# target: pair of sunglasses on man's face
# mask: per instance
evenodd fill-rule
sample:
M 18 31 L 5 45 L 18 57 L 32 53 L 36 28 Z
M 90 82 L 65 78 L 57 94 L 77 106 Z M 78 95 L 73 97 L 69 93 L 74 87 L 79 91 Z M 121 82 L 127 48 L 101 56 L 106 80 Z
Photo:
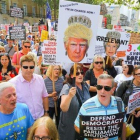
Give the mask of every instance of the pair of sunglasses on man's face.
M 76 76 L 79 76 L 80 74 L 83 75 L 85 73 L 82 71 L 80 72 L 76 72 Z
M 21 66 L 25 69 L 29 69 L 27 68 L 31 69 L 34 69 L 35 66 Z
M 109 91 L 113 88 L 109 86 L 107 86 L 98 85 L 96 86 L 97 90 L 102 90 L 104 87 L 104 90 Z

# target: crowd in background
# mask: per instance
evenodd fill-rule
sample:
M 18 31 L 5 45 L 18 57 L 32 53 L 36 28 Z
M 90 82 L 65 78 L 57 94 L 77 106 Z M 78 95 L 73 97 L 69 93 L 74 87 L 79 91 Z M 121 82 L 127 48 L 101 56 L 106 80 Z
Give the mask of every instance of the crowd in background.
M 16 96 L 18 96 L 13 99 L 18 103 L 25 103 L 29 109 L 30 115 L 28 122 L 24 122 L 30 124 L 25 127 L 32 128 L 26 132 L 30 135 L 28 135 L 28 140 L 40 140 L 40 138 L 45 138 L 41 140 L 74 140 L 79 139 L 78 133 L 76 132 L 74 127 L 74 123 L 79 111 L 80 107 L 89 99 L 93 97 L 97 96 L 99 90 L 102 90 L 103 87 L 97 87 L 99 78 L 102 75 L 111 75 L 114 79 L 114 85 L 109 89 L 113 91 L 111 96 L 117 96 L 122 98 L 125 107 L 127 107 L 128 103 L 129 96 L 134 93 L 140 91 L 140 66 L 126 65 L 122 59 L 117 58 L 113 59 L 109 58 L 110 67 L 106 66 L 106 59 L 99 55 L 95 55 L 91 64 L 83 63 L 85 64 L 79 63 L 77 66 L 75 79 L 73 74 L 74 72 L 74 68 L 73 64 L 67 64 L 51 66 L 42 66 L 42 57 L 39 53 L 40 45 L 40 41 L 36 42 L 31 34 L 27 35 L 27 40 L 16 42 L 15 40 L 11 40 L 8 35 L 0 34 L 0 80 L 1 84 L 7 82 L 15 85 L 16 92 Z M 131 140 L 135 140 L 139 137 L 140 131 L 140 111 L 138 111 L 133 113 L 134 117 L 134 127 L 136 128 L 136 132 L 131 136 Z M 3 108 L 7 106 L 2 107 L 4 101 L 1 100 L 3 94 L 1 93 L 5 91 L 6 87 L 4 89 L 0 89 L 0 112 L 3 113 Z M 55 115 L 55 124 L 52 120 Z M 0 126 L 3 124 L 1 120 Z M 9 85 L 8 88 L 13 85 Z M 1 128 L 0 129 L 0 135 L 1 133 Z M 22 108 L 18 106 L 19 109 Z M 3 118 L 5 123 L 4 116 Z

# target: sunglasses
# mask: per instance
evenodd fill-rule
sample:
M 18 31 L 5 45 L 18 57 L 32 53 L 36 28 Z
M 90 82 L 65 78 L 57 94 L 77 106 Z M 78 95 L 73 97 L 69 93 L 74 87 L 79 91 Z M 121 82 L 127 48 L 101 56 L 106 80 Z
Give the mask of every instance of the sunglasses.
M 40 137 L 38 136 L 33 136 L 33 140 L 51 140 L 51 138 L 47 136 Z
M 140 73 L 138 73 L 134 75 L 139 76 L 140 76 Z
M 34 69 L 35 66 L 21 66 L 25 69 L 29 69 L 27 68 L 31 69 Z
M 24 45 L 25 48 L 30 48 L 32 46 L 26 46 Z
M 96 86 L 97 90 L 102 90 L 103 87 L 105 89 L 103 90 L 109 91 L 113 88 L 109 86 L 107 86 L 98 85 Z
M 80 72 L 76 72 L 76 76 L 81 75 L 79 74 L 83 75 L 85 73 L 82 71 Z
M 95 61 L 97 62 L 93 62 L 96 64 L 103 64 L 103 61 Z

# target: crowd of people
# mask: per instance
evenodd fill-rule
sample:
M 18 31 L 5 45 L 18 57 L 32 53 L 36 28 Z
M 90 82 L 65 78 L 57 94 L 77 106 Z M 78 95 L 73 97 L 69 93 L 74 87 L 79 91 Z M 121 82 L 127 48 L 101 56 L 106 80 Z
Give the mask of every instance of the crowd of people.
M 79 63 L 76 67 L 72 64 L 67 64 L 67 69 L 65 64 L 61 66 L 59 65 L 49 65 L 44 71 L 40 62 L 42 59 L 38 54 L 40 44 L 31 40 L 32 36 L 27 35 L 27 40 L 22 41 L 20 44 L 9 38 L 9 36 L 5 37 L 1 33 L 0 60 L 0 132 L 0 140 L 8 139 L 27 140 L 82 140 L 79 134 L 80 132 L 79 115 L 91 116 L 116 114 L 119 113 L 116 96 L 118 97 L 122 104 L 122 112 L 126 111 L 125 109 L 128 105 L 129 96 L 140 91 L 140 66 L 127 65 L 123 63 L 121 59 L 117 58 L 115 64 L 113 59 L 105 57 L 105 58 L 99 55 L 94 55 L 92 64 L 85 64 Z M 138 110 L 124 117 L 121 140 L 126 140 L 126 122 L 129 115 L 134 115 L 134 127 L 136 128 L 136 132 L 131 136 L 130 140 L 137 140 L 140 134 L 140 111 Z M 107 42 L 104 46 L 106 51 L 111 47 Z M 118 136 L 111 138 L 104 138 L 111 140 L 117 140 Z M 118 65 L 121 69 L 117 71 Z M 106 61 L 110 62 L 107 65 Z M 110 55 L 111 51 L 107 54 Z M 115 47 L 118 49 L 119 46 Z

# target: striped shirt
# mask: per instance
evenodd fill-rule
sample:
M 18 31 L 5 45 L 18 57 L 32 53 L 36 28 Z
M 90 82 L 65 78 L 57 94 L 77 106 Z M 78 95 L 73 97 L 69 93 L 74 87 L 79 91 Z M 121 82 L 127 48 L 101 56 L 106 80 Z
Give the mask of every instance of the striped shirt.
M 48 94 L 51 94 L 53 91 L 53 87 L 52 80 L 48 77 L 44 80 L 45 84 Z M 60 93 L 60 92 L 63 86 L 63 79 L 62 78 L 58 78 L 57 82 L 56 80 L 55 83 L 55 90 L 57 93 L 58 98 Z M 52 97 L 48 98 L 49 100 L 49 107 L 54 107 L 54 101 Z
M 86 116 L 90 116 L 94 115 L 92 116 L 101 115 L 108 115 L 115 114 L 119 113 L 117 107 L 117 102 L 115 98 L 116 97 L 111 96 L 111 100 L 110 105 L 106 107 L 101 104 L 98 99 L 98 95 L 95 96 L 86 101 L 81 107 L 77 117 L 75 121 L 75 125 L 79 128 L 80 127 L 79 116 L 81 115 Z M 118 140 L 118 137 L 112 137 L 114 138 L 110 138 L 107 140 Z M 122 107 L 122 112 L 124 112 L 124 105 L 122 101 L 123 109 Z M 126 122 L 126 116 L 124 119 L 124 122 Z M 85 140 L 87 140 L 86 138 Z
M 133 84 L 133 94 L 139 92 L 140 92 L 140 86 L 137 86 Z

